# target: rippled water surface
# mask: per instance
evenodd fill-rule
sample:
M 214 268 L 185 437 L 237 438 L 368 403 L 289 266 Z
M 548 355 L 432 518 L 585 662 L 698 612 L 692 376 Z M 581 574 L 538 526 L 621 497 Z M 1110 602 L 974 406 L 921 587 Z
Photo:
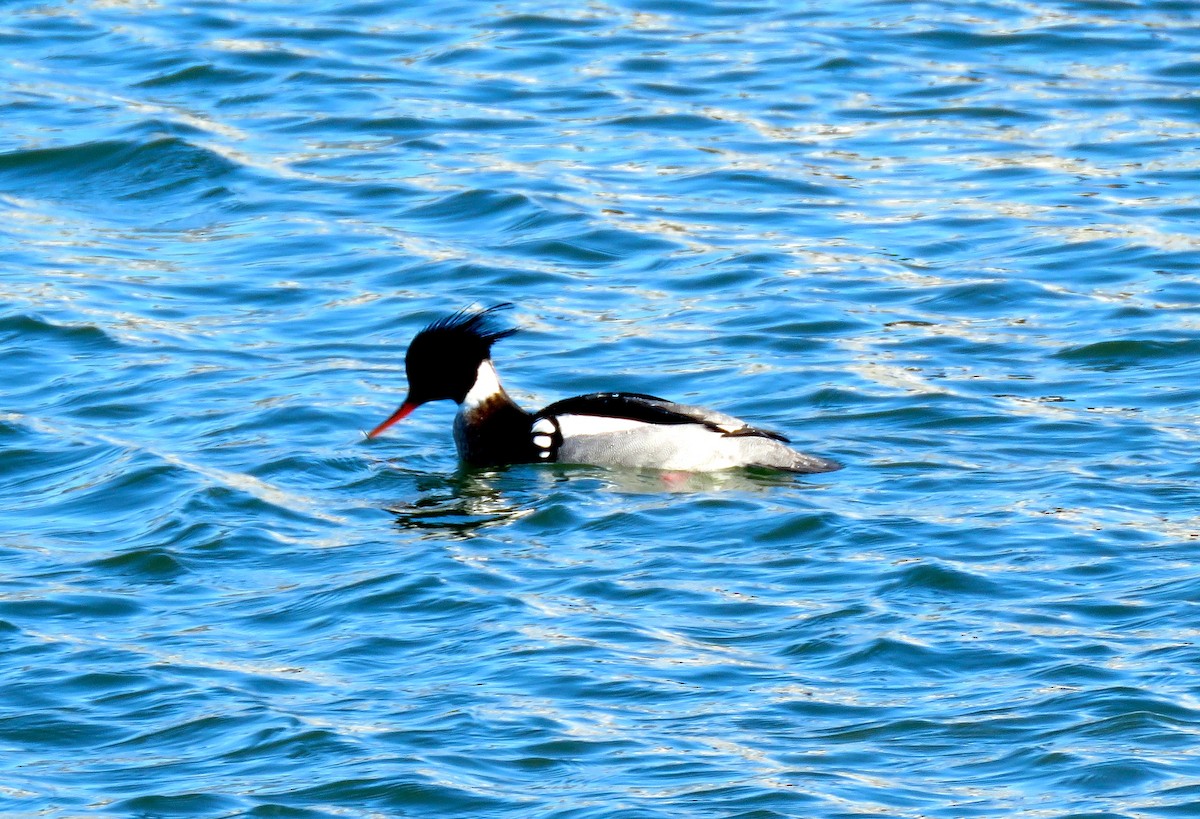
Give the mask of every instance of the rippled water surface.
M 6 815 L 570 817 L 1184 817 L 1200 813 L 1200 473 L 1196 419 L 1200 391 L 1200 6 L 1191 2 L 762 3 L 757 0 L 412 3 L 8 2 L 0 10 L 0 525 L 0 812 Z M 455 308 L 503 301 L 524 331 L 495 349 L 509 390 L 531 409 L 578 392 L 625 388 L 715 407 L 789 434 L 802 449 L 845 462 L 842 472 L 800 479 L 757 474 L 682 477 L 563 466 L 464 472 L 452 452 L 449 404 L 430 405 L 377 441 L 362 438 L 404 395 L 403 349 L 417 328 Z

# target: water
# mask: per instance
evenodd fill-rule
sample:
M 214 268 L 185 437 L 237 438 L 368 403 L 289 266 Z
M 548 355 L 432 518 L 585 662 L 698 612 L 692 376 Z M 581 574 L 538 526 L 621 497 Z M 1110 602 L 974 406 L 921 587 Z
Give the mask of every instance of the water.
M 0 813 L 43 816 L 900 817 L 1177 817 L 1200 811 L 1197 407 L 1200 403 L 1199 6 L 1186 2 L 761 3 L 712 0 L 566 4 L 177 2 L 8 2 L 0 13 L 1 396 L 0 417 Z M 378 442 L 361 439 L 404 396 L 403 349 L 417 328 L 452 309 L 512 300 L 523 332 L 496 348 L 509 389 L 530 409 L 584 391 L 625 388 L 715 407 L 789 434 L 802 449 L 846 462 L 845 471 L 802 479 L 730 474 L 665 484 L 660 476 L 578 468 L 456 469 L 446 405 L 428 405 Z

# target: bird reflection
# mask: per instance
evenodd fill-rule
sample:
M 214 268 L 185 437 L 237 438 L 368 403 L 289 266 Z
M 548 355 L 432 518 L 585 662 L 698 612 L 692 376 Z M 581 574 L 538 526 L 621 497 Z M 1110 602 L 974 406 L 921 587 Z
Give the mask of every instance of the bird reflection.
M 386 506 L 400 528 L 443 537 L 467 538 L 483 530 L 510 524 L 534 512 L 539 504 L 553 490 L 564 490 L 584 497 L 599 491 L 640 497 L 679 494 L 705 494 L 731 491 L 760 492 L 777 487 L 814 488 L 793 475 L 772 470 L 733 470 L 715 473 L 667 472 L 656 470 L 610 470 L 598 467 L 546 465 L 532 468 L 523 466 L 484 470 L 464 467 L 451 474 L 413 474 L 416 498 L 394 501 Z
M 531 507 L 512 498 L 502 490 L 504 470 L 474 470 L 465 468 L 449 475 L 420 475 L 416 480 L 417 497 L 410 501 L 396 501 L 386 507 L 394 516 L 399 527 L 439 535 L 466 538 L 482 529 L 510 523 L 531 512 Z

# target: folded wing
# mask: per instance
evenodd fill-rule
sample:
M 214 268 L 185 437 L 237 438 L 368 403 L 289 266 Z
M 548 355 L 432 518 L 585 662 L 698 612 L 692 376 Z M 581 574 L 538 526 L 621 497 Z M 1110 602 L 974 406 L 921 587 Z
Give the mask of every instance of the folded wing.
M 673 402 L 648 394 L 619 392 L 615 393 L 596 393 L 568 398 L 550 405 L 540 412 L 538 416 L 559 415 L 582 415 L 624 419 L 652 424 L 676 425 L 685 424 L 698 424 L 726 436 L 754 436 L 767 438 L 786 443 L 789 439 L 779 433 L 751 426 L 738 418 L 705 408 Z
M 791 450 L 784 435 L 752 426 L 737 418 L 705 408 L 672 402 L 655 396 L 637 393 L 594 393 L 558 401 L 537 413 L 533 430 L 548 434 L 543 440 L 553 440 L 555 460 L 562 462 L 693 471 L 756 466 L 802 472 L 823 472 L 841 468 L 836 462 Z

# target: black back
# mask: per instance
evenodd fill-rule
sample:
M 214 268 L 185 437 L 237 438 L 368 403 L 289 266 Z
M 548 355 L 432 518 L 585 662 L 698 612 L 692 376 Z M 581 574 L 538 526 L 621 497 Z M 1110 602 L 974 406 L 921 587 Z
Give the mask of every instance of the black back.
M 637 393 L 594 393 L 573 397 L 556 402 L 539 411 L 538 416 L 566 415 L 570 414 L 612 417 L 663 425 L 698 424 L 729 437 L 751 436 L 768 438 L 786 443 L 790 440 L 779 433 L 750 426 L 730 416 L 697 407 L 675 403 L 652 395 Z

